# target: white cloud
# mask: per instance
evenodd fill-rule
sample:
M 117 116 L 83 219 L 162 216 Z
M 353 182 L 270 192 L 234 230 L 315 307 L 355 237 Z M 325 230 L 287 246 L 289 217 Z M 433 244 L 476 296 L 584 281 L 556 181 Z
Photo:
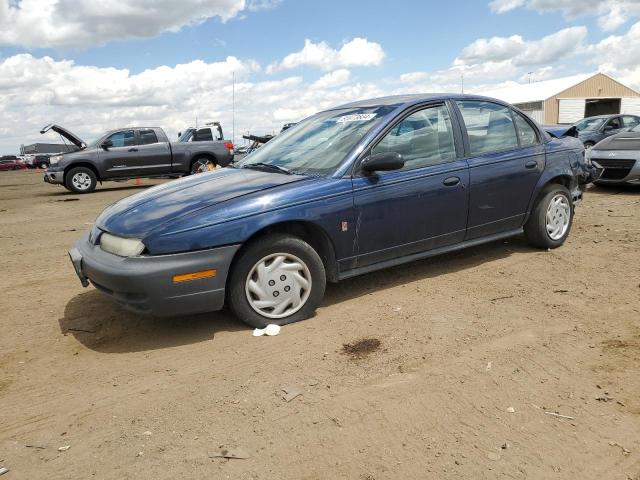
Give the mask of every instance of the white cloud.
M 541 13 L 552 11 L 562 11 L 567 18 L 572 19 L 582 16 L 597 15 L 599 26 L 606 31 L 614 30 L 633 18 L 640 15 L 640 2 L 636 0 L 492 0 L 489 5 L 493 12 L 500 14 L 522 7 L 526 7 Z
M 135 125 L 158 125 L 164 127 L 173 139 L 179 130 L 193 124 L 196 114 L 201 122 L 218 120 L 222 122 L 227 137 L 231 138 L 232 112 L 232 71 L 236 74 L 235 97 L 236 141 L 241 142 L 241 135 L 249 130 L 257 134 L 278 131 L 284 122 L 296 121 L 319 110 L 357 99 L 384 95 L 384 91 L 370 83 L 351 83 L 349 70 L 340 69 L 325 75 L 315 82 L 306 82 L 302 76 L 289 76 L 280 80 L 263 81 L 255 80 L 261 70 L 257 62 L 230 57 L 222 61 L 209 63 L 199 60 L 173 66 L 162 66 L 134 74 L 122 69 L 78 65 L 68 60 L 57 61 L 49 57 L 37 58 L 29 54 L 18 54 L 0 61 L 0 153 L 16 153 L 20 145 L 47 140 L 37 132 L 47 123 L 63 124 L 86 141 L 90 141 L 109 129 Z M 59 141 L 53 133 L 48 140 Z
M 315 43 L 307 38 L 302 50 L 289 54 L 280 62 L 270 65 L 267 69 L 268 74 L 304 66 L 310 66 L 326 70 L 330 70 L 343 67 L 376 66 L 381 64 L 385 56 L 384 52 L 380 44 L 371 42 L 364 38 L 357 37 L 343 44 L 339 50 L 331 48 L 326 42 Z
M 510 37 L 493 37 L 489 39 L 478 39 L 463 49 L 459 57 L 454 61 L 454 65 L 461 66 L 475 65 L 484 62 L 498 62 L 509 61 L 515 66 L 529 67 L 543 65 L 573 54 L 580 49 L 587 35 L 587 28 L 582 26 L 566 28 L 537 40 L 526 41 L 519 35 L 514 35 Z
M 312 84 L 310 88 L 329 88 L 339 86 L 345 84 L 350 78 L 350 71 L 346 69 L 339 69 L 324 75 Z
M 200 23 L 209 18 L 217 17 L 224 21 L 231 19 L 247 7 L 246 0 L 40 0 L 0 0 L 0 45 L 13 45 L 31 48 L 62 47 L 84 47 L 102 44 L 115 40 L 152 37 L 167 31 L 177 31 L 186 26 Z M 261 9 L 277 5 L 275 0 L 253 0 L 247 5 L 250 10 Z

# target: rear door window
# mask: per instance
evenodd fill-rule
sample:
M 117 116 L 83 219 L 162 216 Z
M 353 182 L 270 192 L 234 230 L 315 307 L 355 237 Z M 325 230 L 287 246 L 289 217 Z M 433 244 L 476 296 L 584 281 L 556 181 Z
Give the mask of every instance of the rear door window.
M 639 124 L 640 124 L 640 119 L 639 117 L 631 116 L 623 116 L 622 119 L 625 128 L 630 128 L 634 127 Z
M 154 130 L 150 129 L 144 129 L 146 130 L 141 130 L 139 131 L 140 137 L 140 144 L 142 145 L 146 145 L 158 143 L 158 139 L 156 134 Z
M 474 155 L 511 149 L 518 147 L 518 139 L 515 126 L 509 108 L 491 102 L 471 100 L 460 100 L 456 102 L 464 120 L 469 140 L 470 153 Z

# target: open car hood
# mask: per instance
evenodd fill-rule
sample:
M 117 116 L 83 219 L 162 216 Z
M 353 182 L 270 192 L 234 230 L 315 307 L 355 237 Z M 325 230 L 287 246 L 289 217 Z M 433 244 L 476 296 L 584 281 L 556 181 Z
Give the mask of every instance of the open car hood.
M 43 134 L 51 130 L 59 134 L 81 149 L 86 147 L 86 143 L 81 139 L 62 127 L 55 124 L 49 124 L 42 129 L 39 133 Z

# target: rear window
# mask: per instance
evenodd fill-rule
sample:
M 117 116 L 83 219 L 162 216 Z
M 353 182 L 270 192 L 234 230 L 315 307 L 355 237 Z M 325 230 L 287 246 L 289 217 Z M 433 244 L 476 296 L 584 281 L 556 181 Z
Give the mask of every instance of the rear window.
M 203 128 L 205 129 L 201 129 L 197 130 L 192 141 L 213 141 L 213 136 L 210 128 Z

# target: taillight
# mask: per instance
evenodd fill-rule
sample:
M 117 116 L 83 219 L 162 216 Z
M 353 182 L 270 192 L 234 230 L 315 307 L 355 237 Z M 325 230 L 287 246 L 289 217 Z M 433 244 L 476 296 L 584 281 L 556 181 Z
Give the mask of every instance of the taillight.
M 227 148 L 231 154 L 232 153 L 233 153 L 234 146 L 232 142 L 225 142 L 224 144 L 225 148 Z

